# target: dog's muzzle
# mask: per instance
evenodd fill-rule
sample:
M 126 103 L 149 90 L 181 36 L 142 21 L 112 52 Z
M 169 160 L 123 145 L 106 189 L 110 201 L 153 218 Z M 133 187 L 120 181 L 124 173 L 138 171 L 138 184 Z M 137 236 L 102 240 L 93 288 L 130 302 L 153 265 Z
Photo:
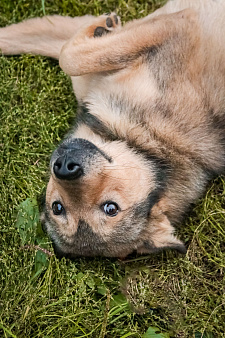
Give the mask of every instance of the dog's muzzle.
M 90 142 L 84 139 L 76 138 L 78 139 L 67 139 L 56 149 L 52 155 L 50 167 L 51 166 L 52 173 L 53 173 L 57 179 L 64 180 L 74 180 L 79 178 L 87 173 L 91 168 L 92 164 L 96 163 L 98 157 L 102 158 L 102 155 L 105 159 L 109 160 L 107 157 L 100 149 Z

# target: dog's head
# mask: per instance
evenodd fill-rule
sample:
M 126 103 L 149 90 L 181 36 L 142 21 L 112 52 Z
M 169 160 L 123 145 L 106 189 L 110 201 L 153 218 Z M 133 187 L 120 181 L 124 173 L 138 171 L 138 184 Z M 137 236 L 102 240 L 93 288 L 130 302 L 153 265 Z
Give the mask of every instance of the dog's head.
M 133 150 L 127 147 L 125 143 L 116 141 L 103 143 L 100 147 L 95 145 L 89 141 L 81 138 L 68 138 L 54 152 L 51 159 L 51 176 L 47 188 L 45 205 L 42 218 L 48 232 L 53 241 L 56 253 L 61 256 L 73 257 L 78 256 L 93 256 L 124 257 L 135 250 L 140 253 L 151 252 L 166 247 L 172 247 L 183 251 L 183 244 L 173 236 L 173 229 L 168 220 L 159 207 L 162 187 L 158 179 L 157 165 L 153 161 L 149 161 Z

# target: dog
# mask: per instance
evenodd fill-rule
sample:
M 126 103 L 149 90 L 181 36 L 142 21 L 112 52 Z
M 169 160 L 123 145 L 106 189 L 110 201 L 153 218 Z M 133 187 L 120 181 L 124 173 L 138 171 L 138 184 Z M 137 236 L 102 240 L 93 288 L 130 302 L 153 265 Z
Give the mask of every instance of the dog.
M 44 209 L 41 218 L 53 242 L 57 255 L 73 258 L 83 256 L 125 257 L 134 251 L 139 254 L 152 253 L 169 247 L 185 253 L 185 244 L 174 235 L 175 228 L 191 205 L 202 195 L 208 182 L 217 175 L 224 173 L 225 159 L 225 2 L 221 0 L 169 0 L 166 5 L 143 19 L 135 20 L 122 26 L 119 17 L 114 13 L 95 17 L 91 16 L 75 17 L 48 16 L 32 19 L 0 29 L 0 49 L 4 55 L 30 53 L 56 58 L 64 72 L 71 77 L 74 91 L 79 104 L 75 126 L 52 154 L 50 162 L 50 179 L 47 186 Z

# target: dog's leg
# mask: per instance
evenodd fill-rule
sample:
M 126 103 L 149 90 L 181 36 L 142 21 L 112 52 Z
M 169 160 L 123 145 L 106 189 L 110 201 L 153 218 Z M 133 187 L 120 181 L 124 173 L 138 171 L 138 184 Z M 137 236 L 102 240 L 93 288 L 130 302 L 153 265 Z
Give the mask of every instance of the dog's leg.
M 153 47 L 157 47 L 161 45 L 169 38 L 174 36 L 177 31 L 181 32 L 185 38 L 190 35 L 190 43 L 192 38 L 194 29 L 196 25 L 195 14 L 192 10 L 186 10 L 173 14 L 159 16 L 155 19 L 151 20 L 146 23 L 138 25 L 136 20 L 133 28 L 129 23 L 129 29 L 124 28 L 120 30 L 116 30 L 108 35 L 104 34 L 107 29 L 107 21 L 103 25 L 101 17 L 98 27 L 95 26 L 89 27 L 88 34 L 77 34 L 66 43 L 63 47 L 59 59 L 60 65 L 65 72 L 71 76 L 75 76 L 106 71 L 122 69 L 130 63 L 146 54 Z M 96 34 L 96 30 L 100 31 L 100 27 L 102 27 L 103 37 L 98 37 L 102 34 Z
M 8 55 L 12 55 L 30 53 L 52 57 L 58 59 L 62 47 L 68 39 L 69 40 L 82 26 L 92 25 L 96 18 L 97 17 L 89 16 L 77 17 L 73 18 L 54 15 L 55 16 L 46 16 L 42 18 L 36 18 L 27 20 L 20 23 L 11 25 L 0 29 L 0 49 L 3 54 Z
M 82 27 L 76 34 L 76 35 L 72 38 L 76 40 L 89 41 L 89 39 L 93 37 L 97 38 L 107 34 L 107 33 L 111 33 L 116 30 L 120 30 L 121 26 L 120 18 L 114 13 L 107 15 L 103 15 L 96 18 L 92 20 L 92 23 Z M 71 76 L 73 87 L 76 97 L 78 101 L 83 101 L 88 93 L 94 74 L 86 74 L 82 76 Z M 82 58 L 83 56 L 81 53 L 80 57 Z

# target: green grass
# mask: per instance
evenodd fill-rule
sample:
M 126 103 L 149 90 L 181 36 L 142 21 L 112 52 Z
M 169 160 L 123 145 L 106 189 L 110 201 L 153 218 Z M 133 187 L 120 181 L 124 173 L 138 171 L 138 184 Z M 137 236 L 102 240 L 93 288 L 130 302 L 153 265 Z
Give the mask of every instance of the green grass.
M 54 255 L 49 257 L 49 264 L 42 272 L 35 270 L 36 248 L 23 248 L 20 236 L 15 224 L 16 209 L 20 203 L 28 198 L 36 198 L 45 186 L 48 179 L 48 165 L 51 152 L 69 128 L 76 113 L 76 105 L 70 81 L 54 61 L 43 57 L 27 55 L 15 57 L 0 57 L 0 182 L 1 186 L 0 215 L 0 337 L 92 337 L 109 338 L 142 337 L 149 327 L 157 327 L 161 333 L 169 333 L 169 337 L 225 337 L 225 253 L 225 180 L 222 176 L 209 185 L 207 194 L 197 205 L 191 215 L 178 230 L 179 236 L 189 244 L 187 255 L 183 256 L 170 251 L 146 257 L 141 257 L 125 262 L 114 259 L 78 259 L 73 262 L 66 260 L 57 260 Z M 164 1 L 156 0 L 85 0 L 49 0 L 44 2 L 45 14 L 65 14 L 70 15 L 99 14 L 115 10 L 121 16 L 123 21 L 144 16 Z M 43 0 L 0 0 L 0 26 L 20 21 L 25 18 L 43 15 Z M 49 250 L 53 252 L 50 242 Z

